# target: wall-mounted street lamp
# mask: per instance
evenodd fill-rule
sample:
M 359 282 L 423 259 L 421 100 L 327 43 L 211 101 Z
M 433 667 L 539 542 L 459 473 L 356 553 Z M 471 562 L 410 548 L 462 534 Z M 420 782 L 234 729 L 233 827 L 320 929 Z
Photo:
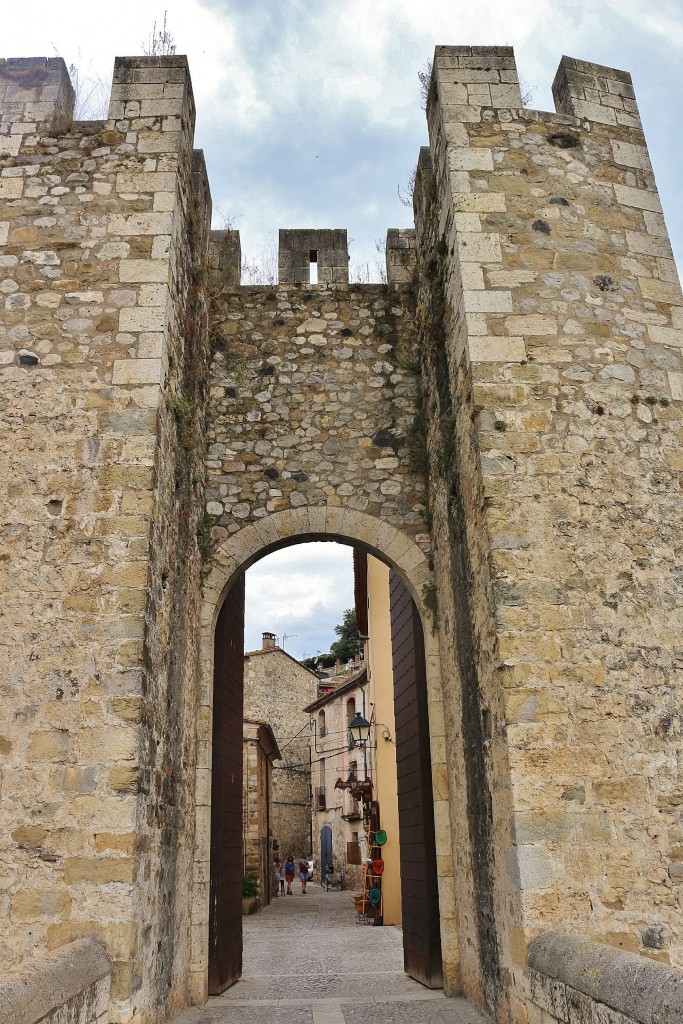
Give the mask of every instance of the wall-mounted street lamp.
M 349 724 L 349 730 L 352 739 L 356 745 L 365 746 L 369 739 L 371 727 L 369 722 L 362 716 L 360 712 L 356 712 L 355 716 Z

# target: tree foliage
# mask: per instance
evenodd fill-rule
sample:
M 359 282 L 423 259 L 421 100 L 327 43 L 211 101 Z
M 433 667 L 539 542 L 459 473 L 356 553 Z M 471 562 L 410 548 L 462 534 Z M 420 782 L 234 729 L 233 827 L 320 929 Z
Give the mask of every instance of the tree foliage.
M 360 651 L 363 645 L 357 628 L 356 613 L 355 608 L 344 610 L 342 623 L 336 625 L 334 629 L 339 639 L 331 644 L 329 653 L 324 654 L 318 653 L 317 656 L 304 659 L 302 663 L 305 667 L 315 670 L 320 663 L 326 668 L 333 666 L 338 659 L 343 663 L 353 660 Z
M 357 626 L 355 608 L 344 610 L 342 623 L 335 626 L 335 632 L 339 638 L 330 646 L 330 654 L 344 662 L 352 659 L 360 652 L 361 642 Z

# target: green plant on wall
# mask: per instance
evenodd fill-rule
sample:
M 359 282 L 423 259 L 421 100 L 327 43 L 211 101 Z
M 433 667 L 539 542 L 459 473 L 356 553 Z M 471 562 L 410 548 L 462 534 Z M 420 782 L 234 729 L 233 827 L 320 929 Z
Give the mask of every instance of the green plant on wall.
M 436 582 L 425 583 L 422 589 L 422 596 L 425 607 L 430 614 L 432 626 L 432 634 L 435 634 L 438 628 L 438 600 Z
M 212 535 L 212 530 L 214 519 L 205 509 L 198 519 L 197 524 L 197 542 L 201 563 L 200 577 L 203 585 L 213 566 L 215 553 L 218 547 L 218 542 Z

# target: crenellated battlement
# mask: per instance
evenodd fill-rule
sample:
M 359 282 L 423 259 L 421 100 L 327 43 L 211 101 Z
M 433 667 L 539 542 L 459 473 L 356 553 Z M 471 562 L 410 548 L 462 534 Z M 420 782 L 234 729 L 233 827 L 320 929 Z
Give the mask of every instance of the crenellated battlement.
M 60 58 L 13 58 L 0 60 L 0 154 L 18 155 L 24 137 L 41 132 L 64 132 L 70 127 L 73 117 L 75 94 L 64 60 Z

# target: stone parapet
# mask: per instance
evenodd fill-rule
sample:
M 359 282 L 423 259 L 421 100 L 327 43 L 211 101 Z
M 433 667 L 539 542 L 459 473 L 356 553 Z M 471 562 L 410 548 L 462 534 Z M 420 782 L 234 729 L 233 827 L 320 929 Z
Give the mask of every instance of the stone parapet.
M 392 284 L 409 284 L 414 277 L 416 264 L 416 235 L 414 229 L 388 229 L 386 243 L 386 263 L 387 283 Z
M 530 1024 L 588 1024 L 605 1021 L 611 1024 L 679 1024 L 683 1017 L 683 971 L 644 957 L 621 951 L 606 945 L 555 932 L 549 931 L 539 936 L 529 947 L 528 968 L 530 995 L 527 1003 Z
M 317 284 L 343 284 L 349 282 L 347 229 L 279 229 L 279 284 L 311 284 L 311 266 L 317 267 Z
M 40 132 L 63 132 L 70 126 L 73 116 L 75 96 L 68 70 L 63 59 L 58 57 L 52 58 L 37 57 L 0 59 L 0 155 L 17 156 L 23 140 Z
M 439 105 L 449 107 L 452 117 L 467 120 L 471 117 L 478 120 L 482 108 L 502 108 L 519 107 L 523 106 L 513 48 L 509 47 L 466 47 L 436 46 L 433 65 L 432 82 L 428 99 L 434 99 L 438 93 Z
M 209 267 L 214 287 L 223 291 L 238 287 L 240 283 L 241 271 L 241 247 L 239 231 L 232 229 L 226 230 L 212 231 L 210 236 L 209 259 Z
M 0 974 L 0 1020 L 5 1024 L 107 1024 L 109 1004 L 111 964 L 102 946 L 90 939 L 80 939 L 48 954 L 36 957 L 28 963 L 22 964 L 11 974 Z
M 564 56 L 561 60 L 552 88 L 557 113 L 570 115 L 608 125 L 623 126 L 638 129 L 642 127 L 630 74 L 619 70 Z

